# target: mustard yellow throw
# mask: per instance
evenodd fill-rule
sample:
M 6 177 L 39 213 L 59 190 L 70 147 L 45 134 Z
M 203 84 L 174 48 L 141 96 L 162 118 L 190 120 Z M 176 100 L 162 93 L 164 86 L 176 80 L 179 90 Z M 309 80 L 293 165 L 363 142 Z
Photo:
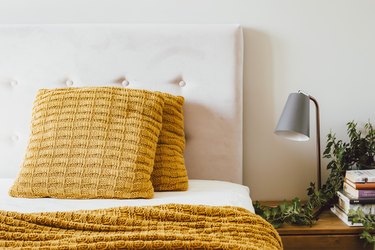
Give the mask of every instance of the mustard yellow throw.
M 0 248 L 57 249 L 156 249 L 188 248 L 199 249 L 205 248 L 224 249 L 282 249 L 281 240 L 277 232 L 270 224 L 260 217 L 244 209 L 236 207 L 215 207 L 195 205 L 180 205 L 170 204 L 151 207 L 124 207 L 100 210 L 68 212 L 36 213 L 27 214 L 12 212 L 0 211 Z
M 109 87 L 45 89 L 39 91 L 34 104 L 30 139 L 24 162 L 19 175 L 10 191 L 10 195 L 18 197 L 44 197 L 67 198 L 151 198 L 153 194 L 153 187 L 150 179 L 153 168 L 157 143 L 162 125 L 162 119 L 164 100 L 161 93 L 139 90 Z

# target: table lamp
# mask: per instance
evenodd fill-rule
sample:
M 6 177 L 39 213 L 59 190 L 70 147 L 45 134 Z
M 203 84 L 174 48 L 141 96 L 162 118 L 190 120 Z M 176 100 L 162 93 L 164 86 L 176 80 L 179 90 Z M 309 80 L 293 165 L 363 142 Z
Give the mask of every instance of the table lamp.
M 315 104 L 316 110 L 316 129 L 317 163 L 317 186 L 319 191 L 321 188 L 321 174 L 320 141 L 320 123 L 319 106 L 315 98 L 309 95 L 306 95 L 300 91 L 297 93 L 291 93 L 288 98 L 281 116 L 275 130 L 275 133 L 288 139 L 298 141 L 307 141 L 310 136 L 310 100 Z

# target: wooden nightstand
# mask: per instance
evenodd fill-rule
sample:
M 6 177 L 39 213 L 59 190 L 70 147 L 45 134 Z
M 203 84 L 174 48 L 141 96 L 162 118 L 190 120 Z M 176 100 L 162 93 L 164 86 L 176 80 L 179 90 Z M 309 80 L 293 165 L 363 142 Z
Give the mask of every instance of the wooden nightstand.
M 329 210 L 325 210 L 320 214 L 318 222 L 311 227 L 307 226 L 298 226 L 284 225 L 277 229 L 282 239 L 285 250 L 294 249 L 301 249 L 306 250 L 313 249 L 326 250 L 330 249 L 345 250 L 368 250 L 373 249 L 371 245 L 364 246 L 364 241 L 359 239 L 359 235 L 362 231 L 362 227 L 350 227 L 346 225 L 335 215 Z M 260 202 L 263 204 L 270 205 L 274 205 L 276 202 Z

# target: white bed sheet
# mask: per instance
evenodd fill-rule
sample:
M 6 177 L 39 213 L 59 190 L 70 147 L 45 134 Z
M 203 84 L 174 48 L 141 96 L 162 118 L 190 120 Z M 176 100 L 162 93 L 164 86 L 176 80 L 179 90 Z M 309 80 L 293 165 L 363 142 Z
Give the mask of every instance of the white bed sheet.
M 216 206 L 235 206 L 242 207 L 254 213 L 254 210 L 250 196 L 249 188 L 245 186 L 238 184 L 223 181 L 203 180 L 189 180 L 189 187 L 188 191 L 182 192 L 155 192 L 154 198 L 150 199 L 95 199 L 87 200 L 65 199 L 41 198 L 35 199 L 15 198 L 8 195 L 8 191 L 15 179 L 4 178 L 0 180 L 0 210 L 23 212 L 29 213 L 34 212 L 68 211 L 77 210 L 84 210 L 99 209 L 122 206 L 144 206 L 166 204 L 174 203 L 179 204 L 207 205 Z

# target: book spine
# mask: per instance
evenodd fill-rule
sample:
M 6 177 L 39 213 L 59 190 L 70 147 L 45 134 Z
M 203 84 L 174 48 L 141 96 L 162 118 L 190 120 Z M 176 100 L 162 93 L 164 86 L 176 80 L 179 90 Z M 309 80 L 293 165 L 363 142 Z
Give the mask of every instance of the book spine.
M 361 198 L 357 199 L 352 199 L 350 200 L 350 204 L 375 204 L 375 198 Z
M 344 183 L 343 188 L 345 192 L 346 192 L 351 196 L 357 199 L 360 198 L 375 198 L 375 190 L 358 190 L 351 186 L 349 183 L 345 182 Z
M 346 177 L 345 179 L 345 183 L 346 183 L 352 187 L 358 190 L 362 190 L 363 189 L 368 190 L 368 189 L 372 190 L 370 189 L 375 189 L 375 182 L 358 182 L 354 183 L 349 180 Z
M 344 212 L 348 214 L 351 209 L 357 211 L 355 210 L 361 209 L 364 213 L 369 214 L 375 214 L 375 204 L 349 204 L 351 203 L 347 200 L 346 200 L 339 196 L 338 199 L 338 204 L 337 204 Z
M 358 190 L 358 197 L 361 198 L 375 198 L 375 190 Z
M 366 183 L 355 183 L 355 188 L 359 190 L 362 190 L 375 189 L 375 183 L 373 182 L 370 182 Z
M 345 200 L 351 204 L 375 204 L 375 198 L 358 198 L 358 199 L 351 196 L 342 191 L 338 191 L 337 193 L 339 197 L 343 197 L 341 198 Z

